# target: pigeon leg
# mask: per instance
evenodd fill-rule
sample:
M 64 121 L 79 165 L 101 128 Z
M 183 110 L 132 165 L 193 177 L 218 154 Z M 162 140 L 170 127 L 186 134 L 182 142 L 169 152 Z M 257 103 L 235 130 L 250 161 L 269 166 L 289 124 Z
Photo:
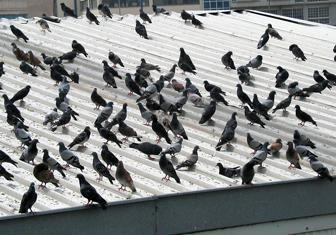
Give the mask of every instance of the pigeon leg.
M 111 67 L 116 68 L 117 67 L 116 64 L 112 64 L 114 65 Z
M 166 176 L 167 177 L 167 175 L 164 176 L 166 177 L 164 177 L 160 180 L 167 180 Z
M 161 139 L 161 137 L 158 137 L 156 141 L 158 143 L 160 143 Z
M 147 159 L 154 160 L 156 159 L 154 158 L 149 155 L 147 155 L 148 157 L 149 158 Z

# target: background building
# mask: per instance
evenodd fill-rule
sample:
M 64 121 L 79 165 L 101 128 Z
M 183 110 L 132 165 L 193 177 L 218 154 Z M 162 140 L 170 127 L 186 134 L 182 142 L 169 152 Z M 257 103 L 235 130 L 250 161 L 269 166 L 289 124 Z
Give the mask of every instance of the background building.
M 15 18 L 20 16 L 23 17 L 30 17 L 39 16 L 43 13 L 45 13 L 52 16 L 54 7 L 57 2 L 56 0 L 0 0 L 0 17 L 9 18 Z
M 232 0 L 231 8 L 236 9 L 251 9 L 268 12 L 273 14 L 277 14 L 290 17 L 307 20 L 315 22 L 336 25 L 336 0 Z

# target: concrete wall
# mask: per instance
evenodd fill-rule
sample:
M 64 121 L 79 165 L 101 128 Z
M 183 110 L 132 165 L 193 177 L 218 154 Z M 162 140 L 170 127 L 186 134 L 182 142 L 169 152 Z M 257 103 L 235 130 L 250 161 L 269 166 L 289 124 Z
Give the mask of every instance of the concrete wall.
M 290 221 L 294 223 L 298 219 L 336 214 L 336 181 L 330 182 L 326 180 L 321 180 L 314 178 L 295 181 L 261 184 L 253 186 L 218 189 L 159 196 L 155 197 L 111 203 L 106 211 L 96 207 L 87 209 L 80 207 L 40 213 L 33 215 L 12 216 L 0 219 L 0 228 L 1 234 L 23 234 L 27 235 L 48 234 L 61 234 L 65 231 L 69 234 L 144 234 L 148 235 L 155 234 L 174 234 L 207 231 L 282 221 Z M 307 226 L 284 234 L 312 231 L 307 221 Z M 332 226 L 336 225 L 333 221 Z
M 51 15 L 53 14 L 53 0 L 1 0 L 0 3 L 0 15 L 20 14 L 24 14 L 28 17 L 41 16 L 43 12 L 44 13 Z

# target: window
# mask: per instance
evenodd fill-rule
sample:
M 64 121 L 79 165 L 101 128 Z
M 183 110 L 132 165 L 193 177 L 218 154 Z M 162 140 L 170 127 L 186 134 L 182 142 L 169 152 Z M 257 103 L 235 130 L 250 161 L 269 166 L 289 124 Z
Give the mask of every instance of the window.
M 329 7 L 317 7 L 315 8 L 308 8 L 308 20 L 313 22 L 324 23 L 329 23 Z
M 118 5 L 120 1 L 120 7 L 136 7 L 140 6 L 140 4 L 141 0 L 103 0 L 102 2 L 103 4 L 107 4 L 110 7 L 114 8 L 118 8 Z M 148 6 L 149 4 L 149 0 L 143 0 L 143 4 L 144 6 Z M 170 1 L 172 0 L 168 0 Z
M 88 7 L 88 0 L 83 0 L 85 1 L 80 1 L 80 9 L 81 13 L 82 11 L 86 11 L 86 7 Z
M 284 16 L 300 19 L 301 19 L 305 18 L 303 16 L 303 8 L 284 8 L 283 10 L 282 8 L 281 14 Z
M 170 5 L 188 5 L 195 4 L 195 5 L 200 3 L 199 0 L 154 0 L 153 3 L 154 4 L 161 6 Z
M 225 10 L 230 9 L 230 5 L 228 0 L 204 0 L 204 10 Z

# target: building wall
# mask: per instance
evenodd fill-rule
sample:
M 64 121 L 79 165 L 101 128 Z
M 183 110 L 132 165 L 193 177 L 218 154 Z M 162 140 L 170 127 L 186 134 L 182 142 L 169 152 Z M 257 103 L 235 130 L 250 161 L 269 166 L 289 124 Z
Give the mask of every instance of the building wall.
M 0 17 L 14 18 L 15 16 L 32 17 L 37 16 L 41 16 L 43 12 L 44 13 L 51 15 L 53 14 L 53 0 L 0 0 Z
M 312 21 L 320 23 L 327 23 L 332 25 L 336 25 L 336 0 L 322 0 L 318 1 L 306 0 L 250 0 L 232 0 L 231 8 L 236 9 L 251 9 L 269 12 L 271 13 Z

